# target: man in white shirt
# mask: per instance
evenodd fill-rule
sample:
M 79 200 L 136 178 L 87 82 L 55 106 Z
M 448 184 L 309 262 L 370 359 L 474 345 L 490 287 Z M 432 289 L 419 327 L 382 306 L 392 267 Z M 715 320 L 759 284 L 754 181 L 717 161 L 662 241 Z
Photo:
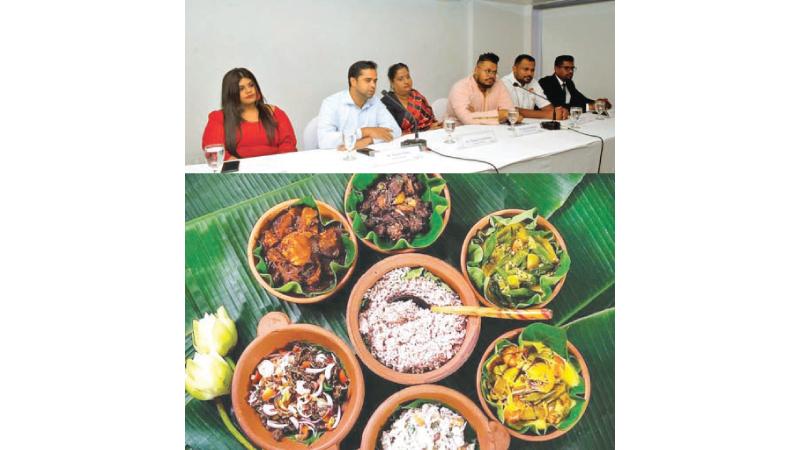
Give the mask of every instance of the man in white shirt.
M 535 60 L 531 55 L 521 54 L 515 60 L 511 73 L 502 78 L 513 101 L 521 116 L 527 118 L 553 119 L 553 106 L 548 100 L 538 82 L 534 79 L 535 65 Z M 556 120 L 565 120 L 568 116 L 568 111 L 562 107 L 556 107 Z
M 350 66 L 348 73 L 349 89 L 339 92 L 328 97 L 323 101 L 318 118 L 318 143 L 320 148 L 324 149 L 335 148 L 342 143 L 342 132 L 356 132 L 356 148 L 363 148 L 373 143 L 387 142 L 401 136 L 401 130 L 394 118 L 383 103 L 374 96 L 377 86 L 377 65 L 371 61 L 359 61 Z

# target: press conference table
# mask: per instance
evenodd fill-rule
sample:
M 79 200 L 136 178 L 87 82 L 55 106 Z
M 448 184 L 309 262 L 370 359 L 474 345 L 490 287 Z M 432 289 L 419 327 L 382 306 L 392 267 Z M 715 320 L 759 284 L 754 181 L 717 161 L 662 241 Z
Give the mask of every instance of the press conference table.
M 603 137 L 602 153 L 600 139 L 584 135 L 565 129 L 554 131 L 535 129 L 542 120 L 524 119 L 524 125 L 532 124 L 536 127 L 526 127 L 531 134 L 514 136 L 507 125 L 488 126 L 482 125 L 467 125 L 457 127 L 453 135 L 460 143 L 454 144 L 443 144 L 447 133 L 441 129 L 420 133 L 420 138 L 426 139 L 429 147 L 440 153 L 462 158 L 476 159 L 490 162 L 502 172 L 555 173 L 597 173 L 614 173 L 614 117 L 597 120 L 594 114 L 585 114 L 580 119 L 578 131 Z M 493 168 L 484 162 L 468 161 L 450 158 L 431 152 L 415 152 L 399 155 L 395 152 L 393 158 L 356 153 L 356 159 L 352 161 L 343 161 L 344 153 L 334 150 L 310 150 L 240 160 L 239 173 L 356 173 L 365 172 L 450 173 L 493 172 Z M 462 142 L 466 139 L 483 136 L 487 132 L 493 132 L 497 142 L 462 149 Z M 413 136 L 407 135 L 388 143 L 369 146 L 384 155 L 400 148 L 400 142 Z M 185 173 L 210 173 L 206 164 L 186 165 Z M 562 121 L 562 127 L 567 128 L 567 121 Z

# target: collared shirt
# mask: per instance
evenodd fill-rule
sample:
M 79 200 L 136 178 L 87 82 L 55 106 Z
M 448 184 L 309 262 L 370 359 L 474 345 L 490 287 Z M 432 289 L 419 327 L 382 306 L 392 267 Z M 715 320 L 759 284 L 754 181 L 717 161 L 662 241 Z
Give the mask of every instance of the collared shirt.
M 556 79 L 559 83 L 560 84 L 560 88 L 565 92 L 565 102 L 568 106 L 570 104 L 571 96 L 569 89 L 565 86 L 566 82 L 558 77 L 557 75 L 554 75 Z
M 480 89 L 472 75 L 466 78 L 458 81 L 452 87 L 448 97 L 447 116 L 456 118 L 461 124 L 483 124 L 494 125 L 498 124 L 498 109 L 508 110 L 515 107 L 503 82 L 497 82 L 484 93 Z
M 358 139 L 363 138 L 361 128 L 368 127 L 380 127 L 392 129 L 393 139 L 401 136 L 400 128 L 383 103 L 374 96 L 368 99 L 360 109 L 356 104 L 347 89 L 327 97 L 322 103 L 318 118 L 318 144 L 321 149 L 336 148 L 342 141 L 342 131 L 355 131 Z M 383 141 L 374 139 L 376 144 Z
M 534 110 L 534 105 L 540 109 L 544 108 L 551 104 L 546 98 L 543 90 L 537 81 L 534 79 L 529 83 L 523 84 L 517 80 L 512 72 L 502 79 L 515 105 L 519 108 Z M 518 83 L 521 87 L 514 87 L 514 83 Z M 532 91 L 541 96 L 541 97 L 531 94 Z

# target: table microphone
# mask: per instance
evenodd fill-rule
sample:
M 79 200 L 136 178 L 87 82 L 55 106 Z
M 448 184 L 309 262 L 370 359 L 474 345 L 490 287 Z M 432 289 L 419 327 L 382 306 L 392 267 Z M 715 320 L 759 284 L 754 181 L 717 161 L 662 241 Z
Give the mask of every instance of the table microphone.
M 382 90 L 381 92 L 383 96 L 387 97 L 397 105 L 403 110 L 406 116 L 410 118 L 413 124 L 415 137 L 414 139 L 408 139 L 401 142 L 401 148 L 405 147 L 420 146 L 421 149 L 426 151 L 428 150 L 427 143 L 426 139 L 419 139 L 418 123 L 414 116 L 397 100 L 389 94 L 386 90 Z
M 553 107 L 553 120 L 549 121 L 541 122 L 540 126 L 545 129 L 552 130 L 560 130 L 561 126 L 560 122 L 556 121 L 556 106 L 551 103 Z M 547 97 L 541 95 L 535 92 L 524 89 L 518 82 L 514 82 L 513 86 L 533 95 L 544 99 L 550 101 Z

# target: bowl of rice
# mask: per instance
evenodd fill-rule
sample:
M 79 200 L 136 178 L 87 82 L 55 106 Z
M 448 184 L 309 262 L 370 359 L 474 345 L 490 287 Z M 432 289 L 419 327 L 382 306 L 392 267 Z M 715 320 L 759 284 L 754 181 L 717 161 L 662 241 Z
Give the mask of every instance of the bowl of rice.
M 369 268 L 353 287 L 348 302 L 346 315 L 348 334 L 358 356 L 369 369 L 383 378 L 396 383 L 410 385 L 436 382 L 452 374 L 464 364 L 472 352 L 478 340 L 481 318 L 431 312 L 430 306 L 479 306 L 468 283 L 457 270 L 443 261 L 428 255 L 410 253 L 392 256 L 381 261 Z
M 452 389 L 436 385 L 425 384 L 405 388 L 386 399 L 375 411 L 370 418 L 362 434 L 361 450 L 402 450 L 424 448 L 438 449 L 487 450 L 507 450 L 510 444 L 510 435 L 501 424 L 493 420 L 489 420 L 471 400 L 464 395 Z

